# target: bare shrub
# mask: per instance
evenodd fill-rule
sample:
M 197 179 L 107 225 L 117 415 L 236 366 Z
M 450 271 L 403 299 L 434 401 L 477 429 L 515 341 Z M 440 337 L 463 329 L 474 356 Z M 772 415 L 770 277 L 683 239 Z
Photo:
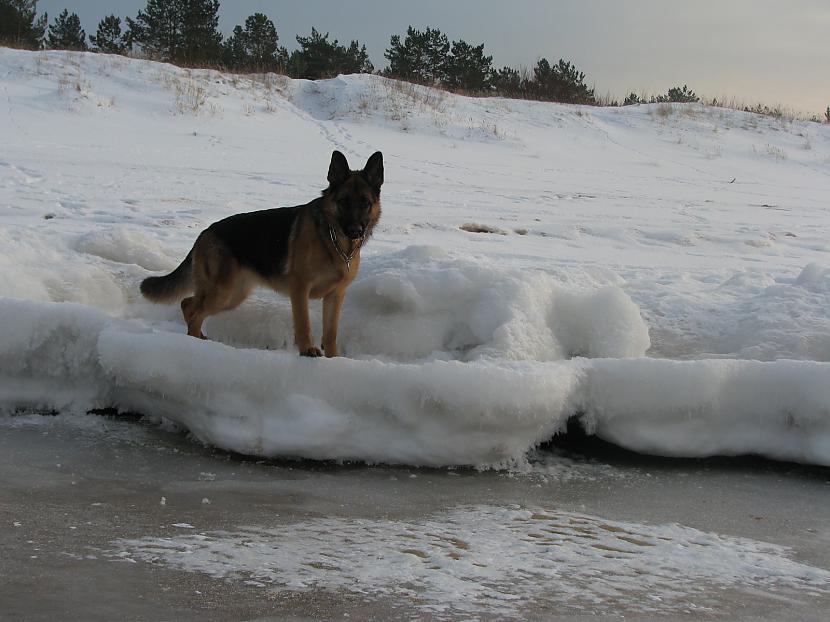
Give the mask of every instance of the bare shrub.
M 198 114 L 205 104 L 207 100 L 207 91 L 197 80 L 193 78 L 191 72 L 186 73 L 188 77 L 180 77 L 165 71 L 161 71 L 152 78 L 157 82 L 163 85 L 167 88 L 173 91 L 175 99 L 175 112 L 179 114 Z
M 189 113 L 193 114 L 197 114 L 206 101 L 206 92 L 203 87 L 191 79 L 177 81 L 175 85 L 176 103 L 176 110 L 181 114 Z
M 669 103 L 660 103 L 654 110 L 654 114 L 663 119 L 667 118 L 674 114 L 675 110 L 674 106 Z
M 764 155 L 782 161 L 787 159 L 787 156 L 783 149 L 771 144 L 766 144 L 763 148 L 759 149 L 753 146 L 753 153 L 760 155 Z

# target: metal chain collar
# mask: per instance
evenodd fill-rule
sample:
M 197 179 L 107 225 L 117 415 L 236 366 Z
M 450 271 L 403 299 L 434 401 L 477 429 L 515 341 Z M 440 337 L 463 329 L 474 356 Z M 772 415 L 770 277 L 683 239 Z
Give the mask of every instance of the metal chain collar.
M 350 269 L 350 264 L 356 253 L 361 247 L 366 235 L 365 231 L 361 237 L 357 239 L 357 242 L 348 254 L 343 250 L 339 243 L 333 227 L 329 223 L 328 227 L 331 240 L 336 251 L 347 266 L 347 270 Z

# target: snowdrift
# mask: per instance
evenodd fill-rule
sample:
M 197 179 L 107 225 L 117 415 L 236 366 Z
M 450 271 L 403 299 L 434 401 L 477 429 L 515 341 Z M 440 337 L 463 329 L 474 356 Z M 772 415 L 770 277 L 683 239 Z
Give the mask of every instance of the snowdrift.
M 436 246 L 410 246 L 403 250 L 373 257 L 361 265 L 361 275 L 348 290 L 348 302 L 343 309 L 341 347 L 348 356 L 371 356 L 395 361 L 496 359 L 550 361 L 576 356 L 597 357 L 642 356 L 650 346 L 648 330 L 635 303 L 617 285 L 592 289 L 565 287 L 544 271 L 505 268 L 482 256 L 475 260 L 453 256 Z M 266 293 L 237 311 L 210 318 L 206 324 L 208 335 L 228 344 L 260 348 L 290 348 L 294 341 L 288 300 Z M 313 307 L 315 325 L 320 327 L 320 307 Z
M 352 359 L 304 360 L 289 352 L 243 349 L 150 329 L 136 322 L 117 320 L 78 305 L 6 300 L 0 301 L 0 320 L 6 328 L 0 338 L 1 406 L 4 412 L 34 408 L 79 411 L 108 406 L 160 416 L 182 425 L 201 441 L 245 454 L 441 466 L 452 465 L 494 466 L 522 462 L 528 450 L 551 438 L 573 414 L 581 416 L 589 430 L 626 448 L 671 456 L 700 456 L 754 453 L 780 459 L 830 465 L 830 364 L 793 361 L 772 362 L 717 360 L 682 362 L 641 358 L 512 361 L 482 357 L 469 362 L 436 359 L 415 363 Z

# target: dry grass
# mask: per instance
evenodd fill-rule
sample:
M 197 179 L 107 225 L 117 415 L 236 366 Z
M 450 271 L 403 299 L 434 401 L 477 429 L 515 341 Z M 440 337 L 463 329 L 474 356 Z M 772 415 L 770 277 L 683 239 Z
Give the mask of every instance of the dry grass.
M 786 160 L 787 156 L 783 149 L 776 146 L 770 144 L 766 144 L 765 147 L 759 150 L 753 146 L 753 152 L 758 153 L 771 157 L 777 160 Z
M 712 98 L 701 98 L 706 106 L 736 110 L 774 118 L 783 122 L 804 121 L 821 122 L 820 116 L 813 114 L 813 115 L 785 106 L 781 104 L 769 105 L 758 102 L 754 103 L 750 103 L 735 96 L 723 96 Z
M 382 78 L 381 83 L 384 97 L 387 103 L 389 117 L 394 120 L 403 120 L 414 112 L 429 112 L 435 114 L 442 114 L 446 109 L 446 91 L 430 87 L 426 87 L 403 81 L 386 78 Z
M 700 96 L 699 107 L 729 109 L 773 118 L 783 122 L 806 121 L 821 123 L 822 120 L 819 115 L 806 113 L 780 104 L 770 105 L 757 102 L 751 103 L 735 96 L 726 96 L 714 97 Z M 666 118 L 676 111 L 665 108 L 665 106 L 671 107 L 673 103 L 660 103 L 656 113 L 660 118 Z M 597 104 L 601 106 L 614 106 L 616 101 L 607 94 L 597 98 Z M 644 92 L 638 94 L 642 104 L 652 103 L 653 96 Z M 698 109 L 692 106 L 680 107 L 686 114 L 692 115 Z
M 615 107 L 620 105 L 620 100 L 614 97 L 610 92 L 606 92 L 605 94 L 601 95 L 595 95 L 596 105 L 600 107 Z
M 205 104 L 207 98 L 207 94 L 204 88 L 194 80 L 190 79 L 174 80 L 173 85 L 176 101 L 175 99 L 176 111 L 180 114 L 197 114 Z
M 653 113 L 658 117 L 662 119 L 666 119 L 675 113 L 675 108 L 672 104 L 666 103 L 661 103 L 654 109 Z
M 79 59 L 75 58 L 70 58 L 69 62 L 65 65 L 63 71 L 58 78 L 57 86 L 59 95 L 70 97 L 70 110 L 77 103 L 80 98 L 88 97 L 91 89 L 91 85 L 84 75 Z M 43 68 L 38 65 L 37 72 Z
M 175 112 L 182 115 L 187 114 L 197 115 L 203 108 L 207 101 L 207 92 L 205 88 L 198 80 L 193 78 L 190 71 L 187 72 L 187 77 L 180 77 L 164 71 L 161 71 L 154 76 L 155 80 L 169 89 L 174 93 Z

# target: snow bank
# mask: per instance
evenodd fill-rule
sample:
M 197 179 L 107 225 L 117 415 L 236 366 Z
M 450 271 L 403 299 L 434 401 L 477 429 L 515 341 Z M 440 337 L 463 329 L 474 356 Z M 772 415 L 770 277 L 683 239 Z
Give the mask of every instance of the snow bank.
M 117 263 L 134 264 L 151 271 L 170 270 L 175 267 L 176 263 L 163 249 L 157 238 L 151 236 L 141 231 L 123 227 L 112 227 L 89 232 L 79 237 L 75 245 L 76 250 Z
M 577 290 L 560 286 L 552 276 L 539 270 L 506 269 L 487 259 L 454 258 L 436 246 L 411 246 L 399 252 L 375 256 L 361 266 L 361 277 L 349 288 L 341 322 L 340 341 L 343 352 L 352 357 L 370 356 L 399 361 L 414 361 L 432 358 L 467 361 L 485 359 L 552 361 L 576 356 L 599 357 L 643 356 L 651 342 L 638 308 L 619 287 L 609 286 L 592 290 Z M 267 303 L 260 299 L 232 313 L 211 318 L 206 325 L 206 334 L 223 342 L 242 346 L 280 348 L 293 343 L 293 332 L 287 300 L 274 301 L 274 294 L 266 294 Z M 318 307 L 314 326 L 320 326 Z
M 618 286 L 583 292 L 561 288 L 551 276 L 541 271 L 505 269 L 485 258 L 476 261 L 450 257 L 438 247 L 410 247 L 399 253 L 378 257 L 367 263 L 365 276 L 350 288 L 346 320 L 350 328 L 347 345 L 364 353 L 381 353 L 399 358 L 414 359 L 439 354 L 466 361 L 479 358 L 548 361 L 578 356 L 597 357 L 643 356 L 650 344 L 648 330 L 637 307 Z
M 3 385 L 0 406 L 4 412 L 28 408 L 82 409 L 107 405 L 166 418 L 181 424 L 206 443 L 252 455 L 354 460 L 434 466 L 457 465 L 489 466 L 523 461 L 527 451 L 552 437 L 577 413 L 597 435 L 632 449 L 677 456 L 757 453 L 775 458 L 830 465 L 830 364 L 807 362 L 700 361 L 686 362 L 633 358 L 545 361 L 480 358 L 469 362 L 433 359 L 416 363 L 353 359 L 305 360 L 292 353 L 242 349 L 157 331 L 75 305 L 4 300 L 0 306 L 0 322 L 7 328 L 0 343 Z
M 759 454 L 773 458 L 826 465 L 830 464 L 830 363 L 791 361 L 764 362 L 744 360 L 675 361 L 643 358 L 634 360 L 594 360 L 581 388 L 580 405 L 586 427 L 604 439 L 633 450 L 668 456 L 702 457 L 716 455 Z
M 97 341 L 101 332 L 112 320 L 101 312 L 76 304 L 43 304 L 0 298 L 0 325 L 4 328 L 0 332 L 0 408 L 6 412 L 21 409 L 42 409 L 84 413 L 90 409 L 106 405 L 107 385 L 97 361 Z
M 741 272 L 730 277 L 707 296 L 700 298 L 691 310 L 703 325 L 694 337 L 698 344 L 694 351 L 696 359 L 704 353 L 713 356 L 771 361 L 782 358 L 830 362 L 830 315 L 826 312 L 830 305 L 830 270 L 815 263 L 810 263 L 786 276 L 775 278 L 756 272 Z
M 99 342 L 100 364 L 118 387 L 113 395 L 119 407 L 163 416 L 181 424 L 203 441 L 246 454 L 334 459 L 350 459 L 423 465 L 488 464 L 522 458 L 528 448 L 552 436 L 567 418 L 567 399 L 573 390 L 578 370 L 557 364 L 511 365 L 433 361 L 417 365 L 350 360 L 302 360 L 292 353 L 241 350 L 169 334 L 131 335 L 112 329 L 103 333 Z
M 64 242 L 42 237 L 36 234 L 14 227 L 4 230 L 0 229 L 0 296 L 48 301 L 71 302 L 93 306 L 110 311 L 122 308 L 125 302 L 125 289 L 113 273 L 102 266 L 67 258 Z

